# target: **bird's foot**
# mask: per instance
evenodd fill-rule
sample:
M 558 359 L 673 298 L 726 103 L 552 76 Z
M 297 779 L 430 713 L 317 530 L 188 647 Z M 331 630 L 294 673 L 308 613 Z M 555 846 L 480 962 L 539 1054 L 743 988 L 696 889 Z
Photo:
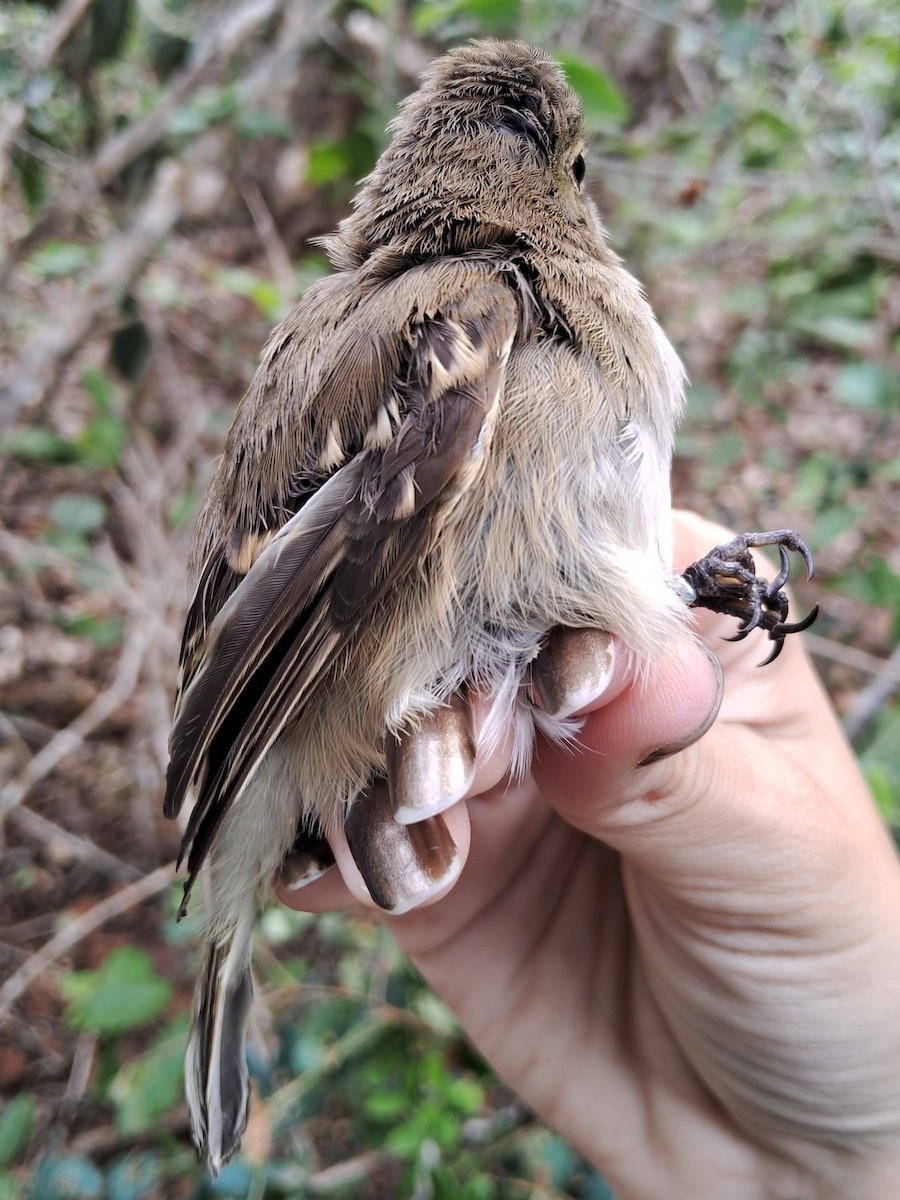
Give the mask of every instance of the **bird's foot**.
M 790 529 L 739 535 L 730 542 L 714 548 L 710 553 L 687 568 L 682 575 L 686 600 L 690 607 L 699 607 L 738 618 L 742 623 L 732 641 L 742 640 L 755 628 L 767 630 L 774 647 L 762 665 L 772 662 L 779 655 L 787 635 L 803 631 L 812 625 L 818 615 L 818 605 L 800 622 L 787 623 L 789 600 L 783 589 L 790 576 L 790 551 L 799 554 L 806 567 L 808 580 L 813 575 L 813 558 L 805 542 Z M 777 545 L 780 557 L 780 570 L 771 583 L 759 576 L 750 549 Z

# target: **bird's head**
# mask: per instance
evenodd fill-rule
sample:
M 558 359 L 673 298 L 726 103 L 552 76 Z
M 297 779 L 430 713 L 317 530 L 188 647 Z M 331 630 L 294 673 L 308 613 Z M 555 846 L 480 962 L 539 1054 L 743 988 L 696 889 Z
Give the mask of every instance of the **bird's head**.
M 373 252 L 386 245 L 417 258 L 463 253 L 497 244 L 536 244 L 561 248 L 597 234 L 599 226 L 592 205 L 582 194 L 584 134 L 581 104 L 552 59 L 544 52 L 520 43 L 482 40 L 450 52 L 430 66 L 419 89 L 405 100 L 390 128 L 393 138 L 355 199 L 353 214 L 342 222 L 337 235 L 327 243 L 336 265 L 350 267 L 365 261 Z

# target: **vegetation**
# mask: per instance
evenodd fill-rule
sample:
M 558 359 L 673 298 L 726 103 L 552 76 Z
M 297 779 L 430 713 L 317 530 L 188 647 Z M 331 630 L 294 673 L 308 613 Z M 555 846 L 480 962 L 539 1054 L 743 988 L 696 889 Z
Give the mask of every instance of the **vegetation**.
M 559 1137 L 539 1125 L 465 1044 L 451 1018 L 373 922 L 336 915 L 313 919 L 274 908 L 265 915 L 257 966 L 267 1019 L 252 1060 L 257 1097 L 243 1155 L 210 1186 L 190 1151 L 180 1086 L 195 951 L 190 923 L 176 924 L 171 872 L 179 835 L 159 814 L 190 524 L 212 463 L 269 328 L 326 267 L 308 240 L 331 229 L 381 147 L 394 106 L 433 55 L 474 34 L 514 35 L 551 48 L 584 98 L 592 139 L 587 178 L 618 250 L 643 280 L 694 381 L 675 476 L 676 500 L 737 527 L 793 525 L 809 536 L 819 568 L 799 607 L 819 598 L 824 612 L 810 643 L 887 819 L 900 824 L 900 423 L 900 5 L 897 0 L 650 0 L 639 6 L 623 0 L 228 0 L 12 0 L 0 13 L 0 191 L 2 199 L 0 475 L 0 817 L 4 838 L 0 928 L 0 1200 L 141 1200 L 156 1197 L 402 1197 L 462 1200 L 566 1196 L 600 1200 L 611 1193 Z

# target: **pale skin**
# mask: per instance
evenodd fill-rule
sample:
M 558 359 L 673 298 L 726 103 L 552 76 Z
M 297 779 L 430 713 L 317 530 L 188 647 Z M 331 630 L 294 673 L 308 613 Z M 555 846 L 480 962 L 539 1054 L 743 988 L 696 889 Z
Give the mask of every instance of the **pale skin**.
M 446 896 L 389 922 L 398 941 L 504 1080 L 603 1173 L 622 1200 L 846 1200 L 889 1200 L 900 1184 L 900 864 L 799 638 L 789 638 L 778 661 L 758 670 L 768 646 L 760 634 L 733 645 L 720 640 L 735 623 L 703 614 L 699 630 L 724 667 L 724 692 L 706 653 L 686 637 L 639 688 L 621 654 L 610 686 L 589 704 L 576 748 L 565 750 L 540 742 L 526 781 L 511 787 L 503 749 L 482 760 L 470 796 L 446 816 L 467 866 Z M 341 846 L 335 846 L 340 869 L 280 898 L 295 908 L 316 911 L 367 900 L 364 884 Z M 691 514 L 676 517 L 676 562 L 686 565 L 729 536 Z M 636 765 L 659 748 L 689 742 L 712 716 L 722 696 L 718 716 L 701 739 L 646 766 Z

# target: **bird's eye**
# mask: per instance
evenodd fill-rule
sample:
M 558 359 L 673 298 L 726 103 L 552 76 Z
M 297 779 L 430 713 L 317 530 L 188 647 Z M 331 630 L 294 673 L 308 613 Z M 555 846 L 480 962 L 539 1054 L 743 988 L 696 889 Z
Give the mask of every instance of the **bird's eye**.
M 576 183 L 580 186 L 585 176 L 585 164 L 583 156 L 580 153 L 574 160 L 572 164 L 571 170 Z

